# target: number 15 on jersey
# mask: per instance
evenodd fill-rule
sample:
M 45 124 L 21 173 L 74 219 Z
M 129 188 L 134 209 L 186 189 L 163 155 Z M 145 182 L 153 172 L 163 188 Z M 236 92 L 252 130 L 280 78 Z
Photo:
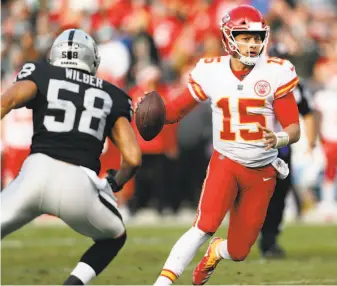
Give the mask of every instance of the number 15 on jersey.
M 257 128 L 255 132 L 256 123 L 260 123 L 262 126 L 266 127 L 266 117 L 262 114 L 257 114 L 249 111 L 253 108 L 261 108 L 265 107 L 266 103 L 265 99 L 243 98 L 238 99 L 238 103 L 237 107 L 230 106 L 230 102 L 229 97 L 222 97 L 217 103 L 217 107 L 221 109 L 223 114 L 222 130 L 220 133 L 220 139 L 227 141 L 237 141 L 237 134 L 245 141 L 255 141 L 263 139 L 263 131 Z M 238 133 L 233 131 L 233 118 L 236 114 L 238 117 L 238 125 L 251 125 L 251 128 L 240 128 Z

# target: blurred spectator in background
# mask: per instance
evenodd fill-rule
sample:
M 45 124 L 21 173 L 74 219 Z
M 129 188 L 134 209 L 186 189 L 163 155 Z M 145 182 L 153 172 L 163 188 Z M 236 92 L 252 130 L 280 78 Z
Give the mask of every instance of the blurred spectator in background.
M 203 182 L 208 164 L 212 151 L 213 146 L 212 143 L 212 117 L 210 105 L 202 103 L 200 104 L 182 119 L 179 123 L 178 133 L 179 153 L 179 187 L 181 194 L 181 198 L 186 201 L 191 208 L 195 208 L 198 203 L 200 190 L 200 186 Z M 177 92 L 177 96 L 181 95 L 182 92 L 188 92 L 186 89 L 191 68 L 192 67 L 188 66 L 182 71 L 179 81 L 177 85 L 181 89 Z
M 315 215 L 322 216 L 325 221 L 333 220 L 337 218 L 336 186 L 335 184 L 337 171 L 337 72 L 336 72 L 330 76 L 329 80 L 324 89 L 316 93 L 315 98 L 315 107 L 317 112 L 319 132 L 325 157 L 325 166 L 323 184 L 321 188 L 321 192 L 320 201 L 317 207 L 314 211 Z
M 2 188 L 6 187 L 18 174 L 25 159 L 26 159 L 30 152 L 31 139 L 33 134 L 32 111 L 27 109 L 17 109 L 19 110 L 14 110 L 3 120 L 2 125 L 1 135 L 2 149 L 2 160 L 1 164 L 2 172 Z
M 18 174 L 23 163 L 29 154 L 30 150 L 31 140 L 33 133 L 32 111 L 27 109 L 17 109 L 8 114 L 1 124 L 1 142 L 2 146 L 1 167 L 1 184 L 4 189 Z M 20 46 L 12 45 L 11 49 L 6 52 L 8 56 L 9 60 L 8 72 L 2 76 L 2 89 L 6 89 L 14 82 L 16 74 L 21 68 L 25 60 L 25 58 L 29 56 L 29 50 L 32 46 L 30 41 L 31 37 L 27 32 L 27 37 L 24 44 L 27 49 L 26 51 L 20 48 Z M 34 59 L 36 59 L 35 50 L 32 54 Z
M 131 214 L 135 214 L 140 209 L 149 206 L 150 203 L 154 204 L 158 213 L 162 214 L 165 208 L 170 208 L 173 212 L 177 212 L 177 207 L 180 200 L 179 192 L 177 192 L 176 179 L 175 173 L 176 173 L 178 153 L 177 136 L 177 124 L 170 126 L 165 126 L 156 138 L 150 141 L 145 141 L 140 135 L 133 120 L 133 124 L 142 153 L 142 167 L 137 174 L 135 178 L 135 195 L 130 202 L 130 208 Z M 150 65 L 140 68 L 136 73 L 136 81 L 137 85 L 132 89 L 129 92 L 133 102 L 137 102 L 148 91 L 156 90 L 162 97 L 164 101 L 171 97 L 169 86 L 160 82 L 161 76 L 161 71 L 158 66 Z
M 209 148 L 212 148 L 211 144 L 212 132 L 212 125 L 211 110 L 208 104 L 200 104 L 179 123 L 179 150 L 180 155 L 179 162 L 179 188 L 183 199 L 189 203 L 190 207 L 195 208 L 197 205 L 199 199 L 200 187 L 204 179 L 209 160 L 210 154 Z
M 125 87 L 125 77 L 130 67 L 130 54 L 128 48 L 122 43 L 118 37 L 117 33 L 118 32 L 108 25 L 101 25 L 99 29 L 96 31 L 95 36 L 98 42 L 98 52 L 101 58 L 101 63 L 99 67 L 97 72 L 97 76 L 102 78 L 107 81 L 120 87 Z

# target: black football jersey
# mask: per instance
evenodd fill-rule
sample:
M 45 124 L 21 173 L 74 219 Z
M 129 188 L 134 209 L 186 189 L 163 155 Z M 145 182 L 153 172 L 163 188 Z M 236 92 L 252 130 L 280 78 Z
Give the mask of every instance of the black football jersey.
M 16 81 L 31 80 L 37 85 L 38 91 L 35 98 L 25 106 L 33 110 L 33 119 L 34 133 L 31 148 L 31 154 L 42 153 L 59 160 L 73 164 L 83 166 L 91 169 L 98 173 L 100 169 L 100 163 L 99 159 L 105 139 L 109 135 L 114 124 L 121 115 L 131 121 L 132 113 L 132 103 L 127 94 L 117 87 L 85 72 L 73 69 L 57 67 L 43 61 L 39 62 L 26 63 L 16 77 Z

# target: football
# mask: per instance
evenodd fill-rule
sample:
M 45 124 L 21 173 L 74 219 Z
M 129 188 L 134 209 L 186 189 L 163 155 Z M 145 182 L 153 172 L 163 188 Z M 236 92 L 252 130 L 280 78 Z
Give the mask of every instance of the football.
M 147 93 L 143 99 L 139 104 L 136 110 L 136 125 L 139 132 L 142 137 L 145 141 L 149 141 L 155 138 L 159 134 L 163 127 L 165 123 L 166 119 L 166 111 L 165 107 L 164 102 L 161 97 L 155 90 L 151 92 Z

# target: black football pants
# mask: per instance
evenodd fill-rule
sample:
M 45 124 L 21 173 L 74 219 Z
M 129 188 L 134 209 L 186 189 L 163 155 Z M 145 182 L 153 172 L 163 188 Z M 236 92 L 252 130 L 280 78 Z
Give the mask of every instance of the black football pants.
M 289 165 L 290 173 L 286 179 L 282 180 L 278 178 L 276 184 L 274 193 L 270 201 L 265 220 L 264 224 L 261 231 L 261 240 L 260 247 L 262 251 L 268 250 L 276 241 L 276 239 L 280 232 L 280 226 L 282 221 L 285 204 L 285 200 L 288 193 L 291 187 L 291 150 L 289 146 L 279 149 L 279 157 L 285 161 Z

